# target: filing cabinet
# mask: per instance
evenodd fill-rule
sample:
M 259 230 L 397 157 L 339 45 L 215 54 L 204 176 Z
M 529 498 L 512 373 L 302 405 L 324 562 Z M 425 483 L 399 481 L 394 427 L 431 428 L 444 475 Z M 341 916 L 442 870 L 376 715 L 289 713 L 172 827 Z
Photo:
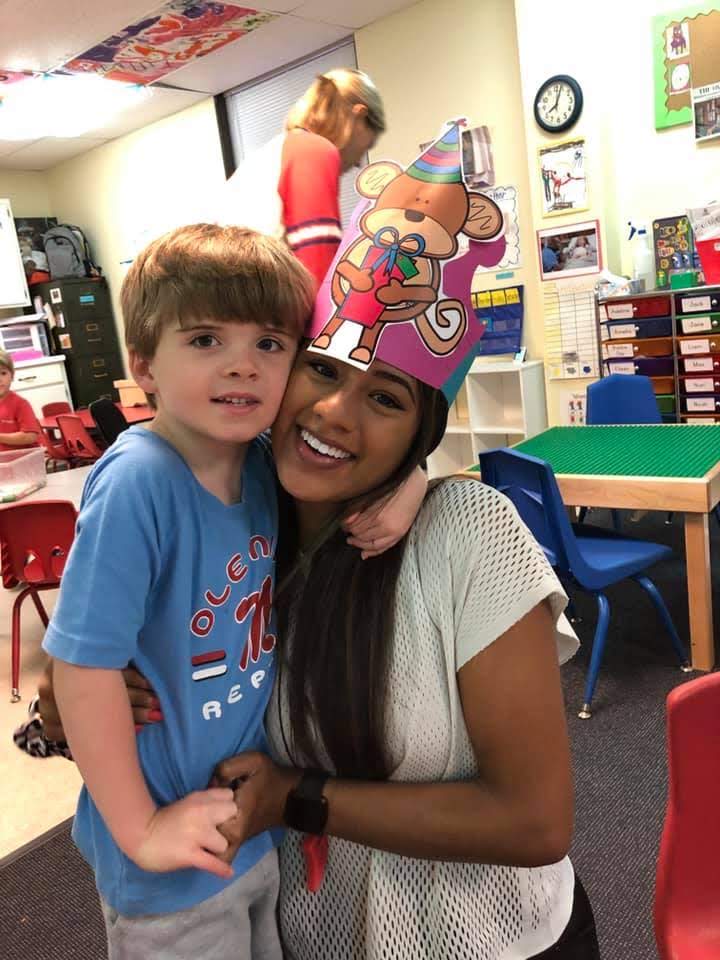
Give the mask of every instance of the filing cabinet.
M 73 278 L 35 284 L 31 288 L 31 297 L 40 296 L 52 309 L 57 323 L 53 331 L 54 353 L 65 355 L 67 374 L 75 407 L 86 407 L 94 400 L 107 396 L 116 401 L 119 397 L 112 381 L 125 377 L 107 282 L 104 278 Z

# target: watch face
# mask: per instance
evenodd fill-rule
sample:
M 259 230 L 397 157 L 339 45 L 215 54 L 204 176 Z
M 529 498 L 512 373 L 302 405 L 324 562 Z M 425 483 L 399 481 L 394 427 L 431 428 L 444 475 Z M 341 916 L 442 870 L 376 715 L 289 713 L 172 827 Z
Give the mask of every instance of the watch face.
M 534 107 L 536 121 L 544 129 L 550 132 L 559 132 L 569 128 L 579 117 L 582 106 L 582 94 L 579 86 L 571 77 L 556 76 L 545 82 L 536 95 Z

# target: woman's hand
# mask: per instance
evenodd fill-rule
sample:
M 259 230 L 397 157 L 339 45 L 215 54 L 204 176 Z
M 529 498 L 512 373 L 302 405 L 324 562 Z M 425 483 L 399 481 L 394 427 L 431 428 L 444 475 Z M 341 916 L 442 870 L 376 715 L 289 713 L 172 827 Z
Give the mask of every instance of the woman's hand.
M 399 542 L 407 533 L 413 524 L 424 499 L 427 489 L 427 476 L 418 466 L 401 485 L 390 494 L 365 509 L 353 513 L 342 520 L 342 527 L 349 535 L 347 539 L 348 544 L 360 549 L 362 559 L 372 558 L 381 554 Z
M 228 759 L 218 765 L 210 782 L 209 787 L 233 787 L 237 813 L 217 828 L 229 843 L 228 849 L 220 857 L 230 863 L 241 845 L 250 838 L 266 830 L 283 824 L 283 813 L 288 792 L 296 786 L 302 774 L 301 770 L 280 767 L 264 754 L 257 752 L 247 752 Z
M 144 676 L 134 669 L 129 667 L 122 671 L 127 689 L 136 728 L 163 719 L 159 702 L 155 696 L 153 688 Z M 49 659 L 39 681 L 39 710 L 46 739 L 60 743 L 64 743 L 66 739 L 54 694 L 53 671 L 53 660 Z

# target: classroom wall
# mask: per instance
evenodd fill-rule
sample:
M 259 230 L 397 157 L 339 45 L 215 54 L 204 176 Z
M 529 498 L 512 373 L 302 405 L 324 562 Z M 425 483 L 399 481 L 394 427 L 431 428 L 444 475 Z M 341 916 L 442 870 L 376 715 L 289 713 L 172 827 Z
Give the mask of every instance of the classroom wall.
M 0 169 L 0 197 L 9 199 L 14 217 L 36 217 L 53 216 L 54 212 L 52 208 L 47 175 L 45 172 L 30 172 Z
M 63 222 L 77 223 L 86 231 L 95 260 L 102 266 L 110 288 L 121 343 L 123 328 L 119 305 L 119 290 L 129 261 L 150 240 L 175 226 L 215 218 L 217 206 L 217 192 L 225 180 L 213 100 L 209 98 L 183 111 L 102 146 L 53 168 L 47 176 L 50 201 L 54 214 Z
M 717 196 L 720 165 L 720 140 L 695 145 L 692 125 L 655 131 L 652 50 L 652 17 L 684 7 L 676 0 L 606 0 L 602 4 L 564 7 L 561 15 L 553 15 L 545 5 L 534 0 L 514 0 L 534 230 L 587 219 L 600 219 L 605 266 L 614 272 L 630 275 L 633 266 L 626 221 L 651 225 L 653 218 L 674 215 Z M 537 171 L 537 150 L 541 145 L 577 136 L 586 138 L 590 209 L 563 217 L 542 218 L 541 184 Z M 548 136 L 535 124 L 532 106 L 535 93 L 544 79 L 561 72 L 576 77 L 584 92 L 584 110 L 578 124 L 565 134 Z M 558 422 L 569 391 L 583 392 L 589 380 L 550 382 L 548 395 L 550 421 Z M 708 3 L 706 8 L 720 7 L 719 3 Z
M 529 199 L 528 171 L 514 8 L 512 0 L 425 0 L 356 32 L 355 39 L 359 67 L 369 73 L 381 92 L 387 109 L 388 127 L 371 159 L 389 157 L 405 164 L 417 156 L 419 144 L 435 137 L 445 120 L 465 115 L 471 125 L 488 125 L 492 139 L 497 185 L 514 185 L 519 195 L 522 266 L 511 280 L 496 281 L 494 273 L 476 274 L 475 288 L 491 288 L 512 283 L 524 283 L 526 299 L 535 305 L 525 315 L 525 340 L 530 358 L 543 358 L 543 328 L 537 309 L 539 280 L 533 257 L 534 234 Z

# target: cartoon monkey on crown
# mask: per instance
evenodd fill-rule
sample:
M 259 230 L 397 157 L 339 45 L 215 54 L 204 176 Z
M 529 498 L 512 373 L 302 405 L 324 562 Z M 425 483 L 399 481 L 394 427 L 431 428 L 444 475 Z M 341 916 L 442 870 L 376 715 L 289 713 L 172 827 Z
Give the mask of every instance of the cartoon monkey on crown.
M 412 321 L 427 350 L 440 357 L 452 352 L 465 334 L 468 321 L 463 303 L 456 299 L 440 299 L 442 262 L 452 259 L 458 251 L 458 238 L 461 233 L 474 240 L 493 240 L 504 229 L 501 210 L 489 197 L 468 191 L 463 181 L 461 163 L 460 121 L 452 121 L 444 134 L 404 171 L 395 163 L 384 161 L 368 165 L 358 176 L 355 187 L 362 196 L 376 201 L 358 220 L 359 235 L 342 253 L 331 278 L 331 296 L 335 311 L 311 345 L 318 350 L 328 350 L 335 335 L 346 321 L 353 321 L 363 327 L 357 343 L 348 358 L 366 366 L 372 362 L 382 330 L 387 323 Z

